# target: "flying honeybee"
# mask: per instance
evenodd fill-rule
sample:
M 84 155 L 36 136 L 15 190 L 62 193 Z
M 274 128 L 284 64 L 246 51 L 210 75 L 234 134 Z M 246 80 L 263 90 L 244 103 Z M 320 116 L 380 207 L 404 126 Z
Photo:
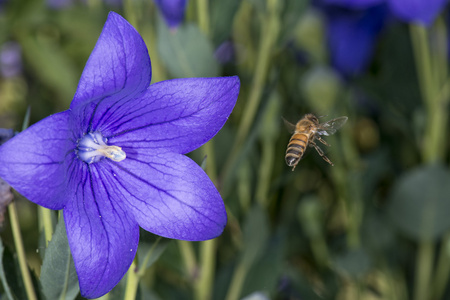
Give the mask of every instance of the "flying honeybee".
M 327 162 L 333 166 L 333 164 L 328 157 L 325 156 L 323 151 L 315 142 L 316 139 L 326 146 L 330 146 L 326 141 L 322 139 L 320 135 L 332 135 L 347 121 L 348 117 L 344 116 L 333 119 L 321 124 L 320 125 L 318 117 L 312 114 L 306 114 L 303 118 L 298 121 L 295 125 L 288 122 L 289 121 L 284 120 L 286 124 L 293 134 L 288 144 L 285 158 L 287 165 L 292 168 L 293 171 L 305 152 L 307 146 L 314 147 L 321 157 Z

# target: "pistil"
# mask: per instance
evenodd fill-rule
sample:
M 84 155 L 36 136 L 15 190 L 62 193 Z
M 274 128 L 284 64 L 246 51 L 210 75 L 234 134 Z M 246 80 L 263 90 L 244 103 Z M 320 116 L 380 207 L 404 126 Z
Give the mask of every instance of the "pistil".
M 119 162 L 126 158 L 126 154 L 121 147 L 116 146 L 107 144 L 107 140 L 104 138 L 100 132 L 90 132 L 84 136 L 78 141 L 77 154 L 80 159 L 87 163 L 94 163 L 100 161 L 104 156 L 114 161 Z

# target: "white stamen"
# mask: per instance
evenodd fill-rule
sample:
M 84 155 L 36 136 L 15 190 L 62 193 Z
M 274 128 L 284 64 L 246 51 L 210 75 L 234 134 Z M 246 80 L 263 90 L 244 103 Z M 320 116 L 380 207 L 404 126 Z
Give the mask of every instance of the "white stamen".
M 97 132 L 91 132 L 82 137 L 78 142 L 77 153 L 79 158 L 87 163 L 91 163 L 98 162 L 101 158 L 106 157 L 114 161 L 119 162 L 126 158 L 126 154 L 121 147 L 115 146 L 114 145 L 110 146 L 106 144 L 106 139 L 104 139 L 101 133 Z

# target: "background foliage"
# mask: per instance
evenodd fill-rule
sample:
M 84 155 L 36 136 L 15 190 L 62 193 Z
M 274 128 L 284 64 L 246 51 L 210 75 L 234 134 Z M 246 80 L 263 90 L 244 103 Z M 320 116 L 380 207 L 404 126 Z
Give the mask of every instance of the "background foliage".
M 430 28 L 389 19 L 383 26 L 364 66 L 345 73 L 333 62 L 328 14 L 322 8 L 307 1 L 282 0 L 190 0 L 183 25 L 174 30 L 168 29 L 153 2 L 144 0 L 126 1 L 78 1 L 2 0 L 0 4 L 0 67 L 0 127 L 21 130 L 27 109 L 31 107 L 30 122 L 34 123 L 51 114 L 68 108 L 84 66 L 110 10 L 120 13 L 140 32 L 148 47 L 153 67 L 153 83 L 170 78 L 239 75 L 242 87 L 237 105 L 225 127 L 211 142 L 189 155 L 204 168 L 221 192 L 228 211 L 228 224 L 222 236 L 213 241 L 198 243 L 164 240 L 143 231 L 138 253 L 140 266 L 137 299 L 239 299 L 252 295 L 253 299 L 421 299 L 449 299 L 447 286 L 450 269 L 450 188 L 448 122 L 449 79 L 447 72 L 447 9 Z M 26 255 L 38 299 L 79 299 L 76 279 L 62 223 L 53 212 L 55 232 L 47 246 L 40 221 L 43 211 L 16 193 L 15 198 Z M 323 121 L 346 114 L 350 120 L 337 134 L 325 139 L 332 145 L 327 154 L 336 166 L 331 167 L 313 151 L 309 151 L 293 173 L 285 164 L 284 155 L 290 135 L 283 125 L 282 116 L 293 123 L 310 111 L 322 116 Z M 6 214 L 1 235 L 0 254 L 2 261 L 0 268 L 2 299 L 27 299 L 9 223 L 11 214 Z M 127 276 L 105 299 L 134 299 L 127 292 Z

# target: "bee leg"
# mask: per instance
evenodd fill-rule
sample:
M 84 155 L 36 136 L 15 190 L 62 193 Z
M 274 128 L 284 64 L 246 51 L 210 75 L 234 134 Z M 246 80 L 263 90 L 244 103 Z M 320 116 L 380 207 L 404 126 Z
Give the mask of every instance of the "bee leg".
M 317 141 L 318 140 L 323 144 L 329 147 L 330 145 L 323 139 L 318 135 L 316 137 Z
M 334 165 L 328 157 L 326 156 L 325 155 L 322 149 L 315 144 L 315 142 L 310 142 L 310 145 L 315 148 L 319 155 L 327 162 L 331 165 L 334 166 Z M 320 139 L 319 140 L 320 142 Z

